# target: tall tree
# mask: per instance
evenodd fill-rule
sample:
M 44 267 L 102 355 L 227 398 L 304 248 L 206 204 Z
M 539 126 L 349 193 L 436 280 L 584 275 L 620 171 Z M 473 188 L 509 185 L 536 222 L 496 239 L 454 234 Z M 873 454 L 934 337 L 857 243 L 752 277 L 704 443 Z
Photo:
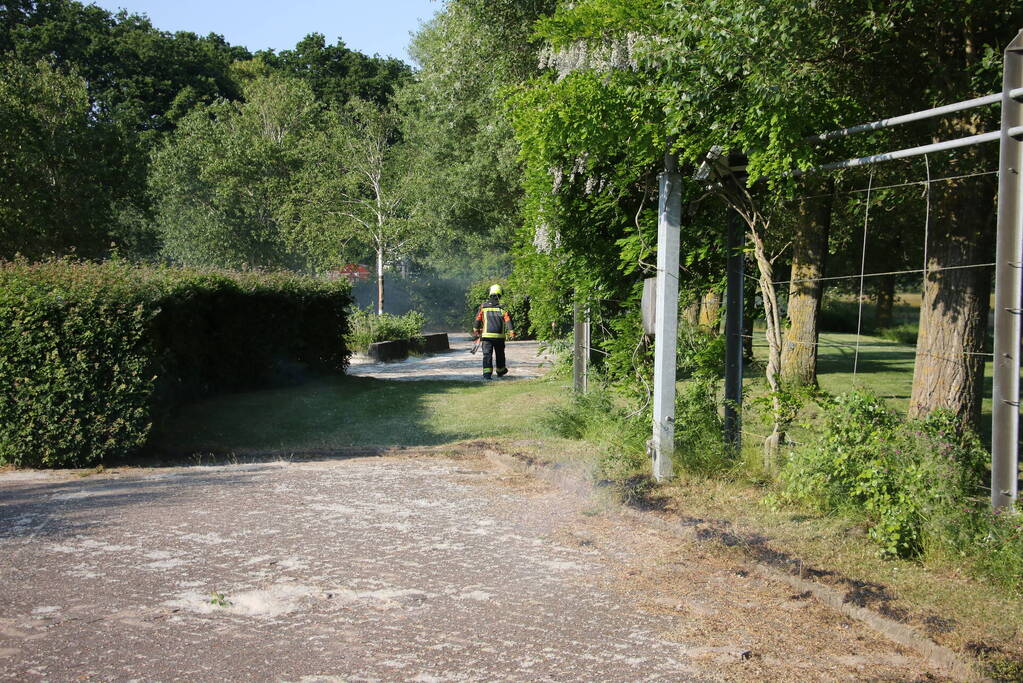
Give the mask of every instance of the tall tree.
M 415 35 L 409 50 L 418 66 L 414 81 L 396 96 L 404 115 L 403 133 L 412 151 L 411 162 L 417 170 L 417 189 L 410 198 L 410 212 L 440 240 L 460 244 L 455 253 L 464 253 L 465 249 L 508 252 L 513 232 L 519 223 L 522 194 L 522 171 L 517 158 L 519 151 L 504 103 L 506 91 L 540 73 L 536 57 L 541 43 L 533 34 L 534 21 L 554 10 L 555 0 L 448 0 L 441 11 Z
M 274 75 L 251 80 L 245 86 L 243 103 L 222 102 L 198 107 L 182 120 L 178 128 L 154 155 L 150 188 L 156 208 L 156 221 L 164 241 L 164 254 L 178 263 L 225 267 L 300 267 L 304 261 L 304 253 L 290 242 L 292 216 L 289 210 L 289 200 L 298 177 L 307 163 L 305 141 L 315 134 L 320 109 L 309 86 L 301 81 Z
M 410 240 L 418 236 L 404 214 L 407 165 L 399 138 L 398 118 L 392 110 L 363 100 L 352 99 L 344 112 L 327 112 L 322 130 L 306 144 L 305 156 L 309 160 L 291 198 L 291 209 L 297 220 L 291 239 L 317 258 L 321 265 L 337 265 L 337 260 L 351 244 L 372 250 L 376 263 L 378 315 L 384 312 L 384 273 L 387 262 L 405 254 L 410 247 Z
M 116 196 L 111 180 L 117 175 L 115 150 L 121 142 L 116 127 L 94 120 L 84 80 L 75 74 L 64 74 L 44 62 L 31 66 L 8 62 L 0 68 L 0 258 L 11 258 L 17 253 L 33 258 L 53 253 L 65 254 L 72 250 L 85 257 L 99 256 L 109 247 L 111 203 Z
M 335 108 L 343 107 L 353 98 L 374 102 L 379 105 L 385 105 L 390 101 L 396 89 L 411 78 L 411 68 L 400 60 L 368 55 L 349 49 L 340 38 L 335 45 L 328 45 L 323 34 L 312 32 L 296 44 L 295 48 L 277 53 L 266 51 L 257 54 L 271 69 L 308 82 L 317 98 L 326 105 Z
M 84 81 L 94 151 L 89 155 L 97 181 L 102 177 L 105 191 L 97 192 L 86 183 L 67 190 L 83 194 L 63 201 L 91 205 L 97 221 L 106 222 L 109 241 L 139 251 L 138 255 L 150 255 L 154 249 L 149 227 L 149 207 L 145 192 L 150 151 L 187 111 L 198 103 L 211 102 L 220 97 L 236 98 L 241 95 L 228 71 L 233 60 L 249 56 L 247 50 L 230 46 L 218 35 L 201 38 L 187 31 L 174 34 L 157 30 L 145 17 L 121 12 L 116 15 L 96 6 L 69 0 L 24 0 L 12 3 L 0 3 L 0 61 L 30 66 L 42 59 L 60 71 L 77 73 Z M 79 253 L 98 254 L 94 246 L 87 243 L 93 233 L 64 230 L 62 249 L 76 248 Z M 17 203 L 20 199 L 10 194 L 12 186 L 0 187 L 0 199 Z M 104 207 L 97 200 L 102 197 L 108 202 Z
M 250 57 L 246 49 L 229 45 L 216 33 L 202 38 L 191 32 L 171 33 L 159 30 L 144 16 L 122 12 L 113 14 L 95 5 L 85 5 L 75 0 L 37 0 L 0 6 L 0 50 L 7 59 L 28 63 L 44 58 L 60 67 L 73 67 L 88 82 L 88 93 L 98 116 L 120 121 L 133 130 L 139 131 L 172 129 L 175 115 L 180 117 L 185 100 L 210 102 L 219 97 L 237 98 L 240 94 L 229 73 L 231 62 Z
M 800 200 L 792 236 L 793 242 L 787 312 L 788 324 L 781 360 L 781 380 L 786 386 L 817 386 L 817 363 L 819 332 L 819 319 L 824 287 L 822 282 L 831 226 L 832 184 L 813 182 L 808 186 L 809 196 Z

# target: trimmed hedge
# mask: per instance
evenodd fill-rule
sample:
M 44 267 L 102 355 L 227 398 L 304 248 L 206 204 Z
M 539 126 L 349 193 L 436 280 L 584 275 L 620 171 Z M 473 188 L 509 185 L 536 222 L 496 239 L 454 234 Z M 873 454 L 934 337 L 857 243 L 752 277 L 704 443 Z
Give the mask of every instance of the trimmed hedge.
M 130 454 L 145 444 L 154 422 L 182 403 L 215 393 L 275 384 L 307 368 L 319 371 L 344 371 L 350 353 L 343 342 L 351 298 L 348 283 L 322 281 L 284 273 L 238 273 L 132 266 L 118 263 L 96 264 L 55 261 L 31 265 L 20 262 L 0 264 L 0 461 L 20 466 L 83 467 Z

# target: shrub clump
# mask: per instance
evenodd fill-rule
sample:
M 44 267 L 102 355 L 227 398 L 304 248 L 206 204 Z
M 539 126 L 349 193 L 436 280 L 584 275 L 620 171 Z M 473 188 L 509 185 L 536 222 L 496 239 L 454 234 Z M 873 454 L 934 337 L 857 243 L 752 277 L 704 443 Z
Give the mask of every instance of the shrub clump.
M 423 338 L 422 330 L 425 323 L 425 316 L 415 310 L 401 316 L 384 313 L 378 315 L 371 309 L 354 308 L 350 315 L 350 325 L 347 340 L 349 347 L 356 351 L 365 352 L 370 344 L 385 341 L 406 340 L 414 342 Z
M 23 262 L 0 263 L 0 461 L 18 466 L 83 467 L 130 454 L 145 444 L 153 423 L 181 403 L 217 392 L 252 388 L 275 382 L 301 369 L 344 371 L 349 354 L 344 344 L 350 295 L 347 283 L 334 283 L 282 273 L 236 273 L 133 266 L 118 263 L 92 264 L 60 260 L 30 265 Z
M 988 454 L 972 432 L 960 432 L 952 415 L 939 411 L 922 421 L 905 421 L 889 409 L 882 399 L 863 393 L 850 393 L 824 403 L 825 429 L 814 439 L 791 454 L 780 473 L 781 497 L 826 511 L 866 516 L 870 538 L 878 544 L 881 555 L 908 558 L 929 554 L 970 558 L 983 573 L 1017 589 L 1023 588 L 1023 519 L 1016 515 L 990 513 L 982 483 L 987 480 Z
M 876 334 L 885 339 L 907 345 L 916 345 L 919 331 L 918 325 L 908 323 L 897 326 L 879 329 Z
M 613 482 L 621 482 L 642 474 L 647 461 L 644 444 L 649 434 L 648 423 L 639 415 L 626 412 L 609 389 L 599 385 L 587 393 L 574 395 L 570 402 L 552 409 L 544 421 L 547 427 L 560 437 L 588 441 L 598 446 L 601 451 L 598 475 L 601 479 Z

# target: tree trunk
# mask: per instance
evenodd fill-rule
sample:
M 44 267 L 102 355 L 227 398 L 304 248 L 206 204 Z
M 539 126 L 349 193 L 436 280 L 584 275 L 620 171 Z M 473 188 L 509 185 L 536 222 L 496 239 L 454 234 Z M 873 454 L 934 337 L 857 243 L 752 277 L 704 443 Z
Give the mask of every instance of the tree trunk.
M 893 275 L 877 276 L 876 288 L 875 292 L 876 298 L 875 325 L 876 329 L 890 328 L 894 324 L 895 278 Z
M 802 199 L 793 237 L 793 249 L 787 314 L 790 324 L 783 347 L 781 363 L 781 382 L 787 386 L 817 386 L 816 370 L 817 366 L 819 330 L 819 317 L 824 286 L 818 279 L 823 277 L 829 237 L 832 208 L 832 195 L 821 196 Z M 818 184 L 812 184 L 815 190 L 824 189 Z
M 924 284 L 914 377 L 909 413 L 913 417 L 924 417 L 939 408 L 951 411 L 964 427 L 976 427 L 979 422 L 983 382 L 983 353 L 990 303 L 991 269 L 986 267 L 943 270 L 937 269 L 991 262 L 994 231 L 994 187 L 989 178 L 951 181 L 934 185 L 931 191 L 937 193 L 937 219 L 931 231 L 928 247 L 928 273 Z
M 699 325 L 701 312 L 701 302 L 699 297 L 696 297 L 683 309 L 683 320 L 690 329 L 694 329 Z
M 384 311 L 384 255 L 382 249 L 377 249 L 376 254 L 377 278 L 377 314 L 382 315 Z
M 722 297 L 720 293 L 715 291 L 710 291 L 704 295 L 702 302 L 700 314 L 700 324 L 716 334 L 720 333 L 721 314 L 722 306 Z

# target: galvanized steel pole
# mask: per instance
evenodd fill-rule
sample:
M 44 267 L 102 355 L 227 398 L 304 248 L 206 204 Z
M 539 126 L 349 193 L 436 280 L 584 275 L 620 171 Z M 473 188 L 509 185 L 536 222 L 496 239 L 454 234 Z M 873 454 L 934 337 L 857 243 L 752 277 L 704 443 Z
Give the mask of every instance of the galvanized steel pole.
M 676 371 L 679 261 L 681 204 L 681 177 L 677 169 L 677 158 L 670 154 L 665 157 L 665 171 L 660 175 L 657 266 L 654 377 L 652 453 L 654 477 L 659 481 L 672 477 L 672 459 L 674 447 L 675 393 Z
M 744 275 L 745 255 L 743 250 L 745 231 L 742 219 L 736 211 L 732 210 L 728 224 L 728 253 L 726 267 L 727 278 L 725 312 L 725 378 L 724 433 L 725 443 L 738 453 L 741 447 L 741 416 L 743 369 L 743 350 Z
M 584 351 L 588 344 L 584 320 L 581 314 L 580 305 L 576 302 L 573 309 L 573 386 L 575 393 L 586 393 L 587 357 Z
M 1023 216 L 1021 178 L 1023 167 L 1023 143 L 1013 137 L 1009 132 L 1023 124 L 1023 106 L 1010 95 L 1012 90 L 1023 86 L 1023 29 L 1005 50 L 1003 68 L 1002 116 L 1001 122 L 995 289 L 994 374 L 993 378 L 991 503 L 994 509 L 1005 509 L 1014 507 L 1018 494 L 1018 457 L 1021 335 L 1020 318 L 1023 306 Z

